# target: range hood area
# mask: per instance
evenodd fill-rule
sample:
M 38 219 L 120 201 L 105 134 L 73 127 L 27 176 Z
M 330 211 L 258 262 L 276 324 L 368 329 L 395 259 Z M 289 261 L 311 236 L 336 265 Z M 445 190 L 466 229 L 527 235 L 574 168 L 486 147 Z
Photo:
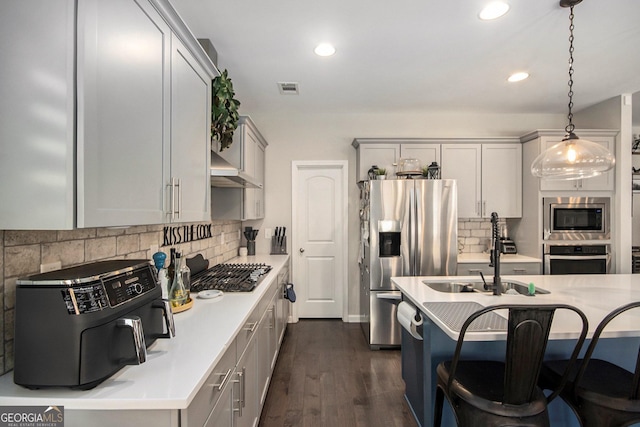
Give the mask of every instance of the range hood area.
M 211 164 L 210 168 L 211 184 L 212 187 L 234 188 L 262 188 L 262 184 L 258 183 L 255 178 L 235 167 L 219 155 L 213 151 L 211 153 Z

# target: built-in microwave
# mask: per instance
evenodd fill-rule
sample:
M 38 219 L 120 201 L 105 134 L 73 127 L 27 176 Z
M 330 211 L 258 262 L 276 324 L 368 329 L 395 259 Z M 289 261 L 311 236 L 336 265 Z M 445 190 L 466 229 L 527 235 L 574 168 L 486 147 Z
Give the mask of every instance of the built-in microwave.
M 610 240 L 610 198 L 606 197 L 548 197 L 543 199 L 543 240 Z

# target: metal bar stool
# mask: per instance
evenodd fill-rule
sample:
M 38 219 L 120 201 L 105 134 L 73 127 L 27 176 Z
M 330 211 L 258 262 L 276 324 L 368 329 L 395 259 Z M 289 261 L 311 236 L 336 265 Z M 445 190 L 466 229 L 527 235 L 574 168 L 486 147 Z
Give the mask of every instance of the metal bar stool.
M 586 427 L 627 426 L 636 422 L 640 422 L 640 349 L 637 350 L 635 371 L 631 372 L 608 361 L 592 358 L 593 354 L 603 330 L 614 318 L 627 311 L 640 306 L 640 301 L 622 306 L 614 310 L 603 319 L 595 330 L 593 337 L 583 359 L 578 360 L 578 364 L 574 366 L 569 380 L 560 395 L 575 413 L 582 426 Z M 540 385 L 545 388 L 555 387 L 556 383 L 560 380 L 560 372 L 565 370 L 568 362 L 564 360 L 544 362 L 541 377 Z
M 576 360 L 587 333 L 588 322 L 584 313 L 575 307 L 561 304 L 552 305 L 498 305 L 486 307 L 472 314 L 464 323 L 461 329 L 453 359 L 439 364 L 437 368 L 438 377 L 434 413 L 434 426 L 440 427 L 444 400 L 445 396 L 453 409 L 458 426 L 502 426 L 506 425 L 549 426 L 548 403 L 557 396 L 569 375 L 569 369 Z M 568 310 L 576 313 L 582 321 L 582 329 L 567 366 L 567 372 L 561 375 L 557 387 L 547 398 L 537 384 L 555 311 L 559 309 Z M 508 309 L 506 353 L 504 362 L 480 360 L 461 360 L 461 352 L 466 332 L 472 322 L 481 316 L 494 311 Z

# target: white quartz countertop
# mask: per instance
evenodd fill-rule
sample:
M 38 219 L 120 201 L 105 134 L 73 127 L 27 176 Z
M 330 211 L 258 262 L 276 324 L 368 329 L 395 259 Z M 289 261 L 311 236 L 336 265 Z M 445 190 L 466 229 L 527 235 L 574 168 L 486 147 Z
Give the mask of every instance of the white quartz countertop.
M 0 405 L 59 405 L 71 410 L 86 409 L 114 410 L 133 409 L 183 409 L 187 407 L 261 299 L 272 281 L 276 280 L 279 271 L 289 258 L 285 255 L 258 255 L 237 258 L 227 262 L 252 262 L 269 264 L 273 268 L 254 291 L 249 293 L 226 293 L 221 297 L 213 299 L 200 299 L 195 296 L 193 308 L 174 315 L 177 336 L 171 339 L 158 339 L 149 347 L 147 361 L 141 365 L 125 367 L 93 389 L 85 391 L 62 389 L 30 390 L 14 384 L 12 371 L 0 377 Z
M 490 256 L 489 253 L 463 253 L 458 255 L 458 263 L 489 263 Z M 516 254 L 503 254 L 499 257 L 502 263 L 540 263 L 543 261 L 539 258 L 537 258 Z
M 391 279 L 403 293 L 403 299 L 416 307 L 451 338 L 457 340 L 458 332 L 450 329 L 442 320 L 426 309 L 423 302 L 453 302 L 472 301 L 484 306 L 503 304 L 567 304 L 578 308 L 584 312 L 589 322 L 589 332 L 587 336 L 590 337 L 600 321 L 612 310 L 628 303 L 640 300 L 640 275 L 626 274 L 610 274 L 608 275 L 555 275 L 501 276 L 502 281 L 520 282 L 526 285 L 532 281 L 537 287 L 549 290 L 550 294 L 537 294 L 533 297 L 521 295 L 507 295 L 495 296 L 490 292 L 450 293 L 436 291 L 423 282 L 453 281 L 458 282 L 478 282 L 478 277 L 464 276 L 395 277 Z M 611 338 L 630 336 L 640 336 L 640 312 L 634 311 L 610 323 L 602 337 Z M 564 312 L 557 312 L 549 339 L 572 339 L 578 336 L 580 324 L 578 316 Z M 464 339 L 480 341 L 499 340 L 505 338 L 506 332 L 483 331 L 468 333 Z M 491 283 L 492 277 L 486 276 L 487 283 Z

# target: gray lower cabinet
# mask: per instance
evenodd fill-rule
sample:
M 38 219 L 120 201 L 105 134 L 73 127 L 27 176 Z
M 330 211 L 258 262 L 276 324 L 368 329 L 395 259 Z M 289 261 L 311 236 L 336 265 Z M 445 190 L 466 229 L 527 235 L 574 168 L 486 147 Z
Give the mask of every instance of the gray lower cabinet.
M 219 412 L 223 410 L 224 402 L 223 397 L 226 393 L 230 395 L 235 374 L 237 355 L 235 341 L 227 350 L 194 398 L 188 408 L 181 412 L 181 425 L 190 426 L 200 426 L 205 425 L 205 420 L 208 424 L 207 418 L 211 418 L 210 413 L 217 407 Z M 219 414 L 215 417 L 222 417 Z M 228 395 L 226 398 L 231 399 Z
M 235 339 L 234 344 L 224 355 L 187 410 L 181 412 L 181 427 L 203 426 L 210 427 L 226 426 L 241 427 L 256 427 L 265 400 L 278 353 L 285 325 L 278 329 L 278 311 L 289 313 L 289 302 L 279 303 L 283 294 L 282 278 L 286 276 L 288 282 L 288 265 L 284 266 L 278 274 L 278 279 L 274 281 Z M 231 364 L 231 355 L 235 356 Z
M 259 334 L 253 333 L 236 366 L 236 376 L 233 399 L 234 423 L 234 427 L 256 427 L 259 419 L 259 379 L 258 358 L 264 356 L 258 353 L 258 344 Z
M 541 263 L 537 262 L 511 262 L 507 263 L 503 262 L 500 265 L 500 275 L 537 275 L 541 274 Z M 481 271 L 484 275 L 494 275 L 494 267 L 489 267 L 489 263 L 458 263 L 458 276 L 479 276 Z
M 277 347 L 278 343 L 276 325 L 276 290 L 280 287 L 276 286 L 268 306 L 261 319 L 258 331 L 258 342 L 260 358 L 258 362 L 258 377 L 260 404 L 264 404 L 271 378 L 272 369 L 275 365 L 275 361 L 277 356 Z
M 222 390 L 219 400 L 215 405 L 204 427 L 233 427 L 234 416 L 233 405 L 233 383 L 229 382 Z

